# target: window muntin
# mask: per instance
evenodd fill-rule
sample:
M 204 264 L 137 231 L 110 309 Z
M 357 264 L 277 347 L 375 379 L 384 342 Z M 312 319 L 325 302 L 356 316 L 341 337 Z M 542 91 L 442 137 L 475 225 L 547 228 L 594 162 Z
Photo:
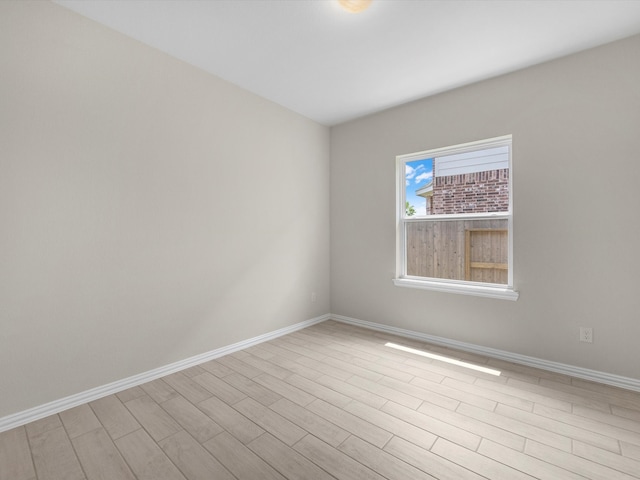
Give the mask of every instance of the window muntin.
M 397 157 L 398 192 L 397 285 L 429 288 L 434 285 L 439 289 L 448 285 L 455 291 L 458 286 L 467 294 L 473 286 L 482 287 L 477 291 L 506 290 L 513 292 L 511 135 L 487 140 L 411 154 Z

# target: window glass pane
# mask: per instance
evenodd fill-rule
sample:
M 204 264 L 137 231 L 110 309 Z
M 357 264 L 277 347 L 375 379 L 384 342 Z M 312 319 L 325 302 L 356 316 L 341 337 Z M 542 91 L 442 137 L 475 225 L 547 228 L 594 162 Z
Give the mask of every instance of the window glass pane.
M 431 203 L 433 190 L 433 158 L 419 159 L 421 160 L 407 161 L 405 164 L 405 215 L 408 217 L 419 216 L 423 216 L 431 214 L 432 207 Z
M 431 188 L 427 214 L 461 214 L 505 212 L 509 211 L 509 146 L 501 146 L 434 157 L 431 161 L 431 167 L 433 182 Z M 412 198 L 409 193 L 416 188 L 411 185 L 407 184 L 407 199 Z M 413 167 L 408 165 L 418 162 L 407 162 L 408 169 Z
M 509 210 L 509 146 L 501 146 L 485 149 L 409 161 L 405 162 L 405 217 L 421 216 L 437 214 L 459 214 L 505 212 Z
M 513 289 L 511 214 L 511 135 L 398 156 L 396 160 L 399 198 L 398 213 L 397 261 L 396 270 L 400 286 L 441 289 L 439 284 L 446 285 L 449 291 L 470 292 L 474 286 L 482 287 L 493 286 L 498 291 Z M 403 278 L 409 282 L 402 283 Z
M 436 220 L 409 222 L 405 223 L 406 257 L 406 275 L 413 276 L 508 285 L 508 219 L 466 220 Z

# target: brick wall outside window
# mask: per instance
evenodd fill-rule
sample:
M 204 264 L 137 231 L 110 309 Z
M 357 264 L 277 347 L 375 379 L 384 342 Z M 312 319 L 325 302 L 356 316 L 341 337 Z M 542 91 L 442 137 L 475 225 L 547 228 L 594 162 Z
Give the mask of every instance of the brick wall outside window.
M 500 169 L 480 172 L 440 177 L 435 178 L 433 190 L 433 206 L 432 214 L 451 214 L 497 212 L 504 212 L 509 210 L 509 169 Z

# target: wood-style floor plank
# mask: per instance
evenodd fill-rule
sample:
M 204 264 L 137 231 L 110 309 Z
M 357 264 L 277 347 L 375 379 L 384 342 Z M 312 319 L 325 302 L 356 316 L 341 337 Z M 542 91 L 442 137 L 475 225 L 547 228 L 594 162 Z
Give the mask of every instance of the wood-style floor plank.
M 442 397 L 448 400 L 454 400 L 456 403 L 454 409 L 461 403 L 465 403 L 489 411 L 493 411 L 498 402 L 484 397 L 477 396 L 473 393 L 469 393 L 463 390 L 458 389 L 442 383 L 436 383 L 417 377 L 411 381 L 411 385 L 415 385 Z M 431 403 L 448 408 L 447 404 L 443 404 L 442 401 L 434 401 L 431 399 L 426 399 Z M 461 385 L 466 382 L 460 382 Z
M 640 409 L 640 400 L 634 396 L 622 396 L 603 393 L 590 389 L 581 388 L 573 383 L 571 384 L 560 383 L 553 380 L 545 379 L 541 379 L 539 385 L 552 388 L 555 391 L 561 391 L 571 395 L 576 395 L 584 399 L 589 399 L 599 404 L 608 405 L 614 405 L 626 408 Z
M 408 364 L 403 360 L 402 361 L 396 360 L 392 360 L 385 358 L 381 358 L 376 362 L 410 374 L 415 377 L 423 378 L 423 379 L 438 383 L 442 382 L 445 377 L 442 375 L 437 374 L 424 369 L 413 366 Z
M 640 422 L 640 410 L 628 409 L 629 408 L 620 407 L 615 405 L 611 405 L 611 413 L 618 416 L 625 418 L 630 419 L 636 422 Z M 608 413 L 610 412 L 605 412 Z
M 160 403 L 166 401 L 175 397 L 179 395 L 178 392 L 167 384 L 163 379 L 157 379 L 152 381 L 145 384 L 141 385 L 141 387 L 155 402 Z
M 474 452 L 449 441 L 439 438 L 434 445 L 431 451 L 436 454 L 490 479 L 530 480 L 536 478 L 487 457 L 479 453 Z
M 62 426 L 62 423 L 58 415 L 51 415 L 25 425 L 26 431 L 28 436 L 31 437 L 35 436 Z
M 541 480 L 640 480 L 640 394 L 482 356 L 331 321 L 327 321 L 56 414 L 0 434 L 0 480 L 245 480 L 384 480 L 513 480 L 535 478 Z M 501 370 L 496 376 L 447 363 L 445 357 Z M 433 359 L 389 347 L 390 342 L 441 356 Z
M 168 436 L 178 432 L 181 428 L 179 424 L 155 402 L 149 396 L 145 395 L 128 401 L 125 405 L 137 420 L 147 431 L 156 442 Z
M 260 358 L 256 356 L 252 355 L 248 355 L 242 359 L 243 362 L 260 370 L 265 373 L 282 380 L 294 373 L 289 370 L 288 369 L 273 363 L 267 362 Z
M 634 459 L 640 462 L 640 446 L 621 441 L 621 445 L 622 455 L 626 457 Z
M 273 343 L 284 348 L 296 353 L 299 353 L 303 358 L 315 360 L 317 362 L 322 362 L 328 357 L 332 356 L 332 352 L 323 350 L 322 346 L 307 342 L 303 340 L 299 340 L 295 333 L 274 340 Z
M 121 401 L 117 395 L 111 395 L 94 401 L 89 404 L 101 423 L 112 439 L 117 439 L 142 427 L 141 426 Z
M 505 417 L 510 418 L 551 431 L 569 438 L 583 441 L 590 444 L 620 454 L 620 449 L 619 440 L 578 427 L 535 413 L 531 413 L 503 405 L 499 405 L 496 409 L 496 413 Z
M 259 375 L 264 372 L 254 367 L 233 356 L 228 355 L 217 359 L 219 363 L 229 368 L 235 372 L 240 374 L 248 378 L 252 378 Z
M 583 396 L 576 393 L 569 392 L 557 388 L 565 383 L 555 382 L 551 385 L 531 384 L 527 382 L 523 382 L 519 380 L 509 379 L 506 385 L 515 386 L 521 390 L 548 396 L 556 399 L 599 410 L 607 413 L 611 413 L 611 404 L 594 399 L 587 395 Z
M 353 435 L 339 446 L 339 450 L 346 454 L 355 460 L 368 467 L 387 478 L 392 478 L 395 480 L 435 480 L 433 476 L 428 474 L 388 453 L 379 449 Z
M 236 478 L 196 440 L 183 430 L 159 442 L 159 444 L 165 453 L 169 458 L 181 471 L 186 476 L 188 480 L 233 480 Z
M 353 414 L 332 405 L 320 399 L 318 399 L 307 406 L 307 409 L 344 429 L 352 434 L 356 435 L 368 442 L 381 448 L 389 441 L 392 436 L 390 432 L 371 422 L 364 420 Z
M 144 390 L 140 386 L 136 386 L 122 391 L 116 394 L 120 401 L 124 403 L 144 395 L 146 394 Z
M 208 372 L 202 374 L 194 377 L 192 379 L 209 391 L 214 395 L 226 403 L 233 404 L 247 397 L 247 395 L 230 384 L 221 378 L 214 375 Z M 232 372 L 230 374 L 224 377 L 225 378 L 232 376 Z
M 474 384 L 470 384 L 449 378 L 445 378 L 442 383 L 442 384 L 470 394 L 475 397 L 480 398 L 485 398 L 492 402 L 510 406 L 529 412 L 533 410 L 534 402 L 528 399 L 526 399 L 481 386 L 477 380 Z
M 282 399 L 270 406 L 270 408 L 301 428 L 332 446 L 336 447 L 351 435 L 339 426 L 326 420 L 322 417 L 286 399 Z
M 204 444 L 205 448 L 211 452 L 217 460 L 221 463 L 239 480 L 253 480 L 257 479 L 266 480 L 285 480 L 285 477 L 279 473 L 270 465 L 232 435 L 226 432 L 224 432 L 208 441 Z
M 490 440 L 518 451 L 523 451 L 525 443 L 525 437 L 509 432 L 505 430 L 483 422 L 478 422 L 471 418 L 425 402 L 417 411 L 422 414 L 445 422 L 455 426 L 468 432 Z M 413 416 L 417 412 L 395 404 L 389 404 L 385 406 L 387 410 L 400 418 L 410 421 Z
M 260 457 L 268 463 L 277 471 L 284 475 L 288 480 L 333 480 L 334 478 L 315 464 L 284 443 L 266 433 L 248 444 L 249 448 Z
M 33 464 L 30 447 L 27 438 L 25 427 L 18 427 L 1 433 L 0 434 L 0 480 L 33 480 L 36 476 Z
M 406 383 L 387 377 L 383 377 L 378 383 L 384 386 L 416 398 L 424 402 L 426 402 L 454 411 L 460 403 L 458 399 L 442 395 L 433 391 L 433 389 L 428 389 L 413 383 Z M 423 379 L 419 379 L 416 381 L 426 381 Z
M 121 453 L 134 473 L 137 480 L 186 480 L 184 476 L 176 467 L 161 449 L 159 446 L 144 430 L 141 429 L 115 440 L 115 443 Z
M 163 380 L 176 390 L 180 394 L 194 404 L 210 398 L 213 394 L 196 382 L 190 377 L 180 372 L 163 377 Z
M 625 457 L 597 447 L 578 441 L 573 441 L 573 454 L 586 459 L 595 461 L 600 464 L 607 466 L 612 469 L 631 475 L 640 476 L 640 461 Z
M 571 384 L 582 389 L 602 393 L 607 396 L 620 397 L 630 399 L 634 399 L 634 402 L 638 408 L 638 399 L 636 393 L 634 392 L 617 387 L 602 384 L 578 378 L 571 378 Z M 606 397 L 604 401 L 608 401 Z
M 135 477 L 131 471 L 113 442 L 107 433 L 103 428 L 99 428 L 75 438 L 73 444 L 79 459 L 87 476 L 87 480 L 110 480 L 114 479 L 125 480 L 135 480 Z
M 365 390 L 327 375 L 323 375 L 315 380 L 315 382 L 341 394 L 349 399 L 353 399 L 366 404 L 375 408 L 381 408 L 388 400 Z M 348 401 L 345 405 L 349 403 Z
M 233 408 L 226 404 L 216 397 L 213 397 L 198 404 L 199 408 L 216 423 L 232 434 L 237 439 L 244 444 L 248 443 L 264 433 L 263 429 Z
M 307 379 L 296 374 L 287 378 L 285 382 L 298 393 L 294 396 L 287 396 L 288 399 L 303 406 L 307 405 L 316 399 L 321 399 L 327 402 L 340 407 L 348 404 L 351 400 L 349 397 L 338 392 L 319 383 Z M 274 379 L 270 382 L 273 386 Z
M 350 384 L 399 404 L 406 406 L 413 409 L 417 409 L 422 404 L 423 399 L 407 394 L 392 387 L 388 387 L 382 383 L 372 381 L 355 375 L 346 381 Z
M 430 433 L 437 437 L 442 437 L 472 450 L 476 449 L 480 442 L 481 438 L 480 436 L 458 427 L 452 424 L 434 417 L 429 416 L 400 405 L 389 402 L 381 409 L 388 417 L 393 419 L 397 422 L 402 422 Z M 364 415 L 372 415 L 361 407 Z M 399 434 L 397 435 L 409 440 L 411 440 Z
M 634 432 L 640 433 L 640 420 L 634 420 L 617 415 L 613 413 L 606 413 L 601 411 L 574 405 L 572 411 L 573 422 L 579 423 L 588 429 L 594 427 L 599 429 L 604 424 L 624 430 L 630 430 Z M 536 405 L 534 411 L 545 414 L 543 410 L 540 410 L 541 405 Z
M 528 439 L 525 448 L 525 453 L 531 457 L 537 458 L 545 462 L 567 470 L 592 480 L 634 480 L 640 477 L 628 475 L 620 471 L 615 470 L 590 459 L 586 459 Z
M 475 383 L 475 385 L 507 395 L 517 397 L 522 399 L 525 401 L 540 405 L 545 405 L 553 408 L 570 412 L 572 405 L 570 402 L 560 400 L 533 392 L 529 391 L 524 391 L 506 384 L 488 380 L 478 379 Z
M 472 418 L 480 422 L 486 423 L 513 433 L 548 445 L 569 452 L 571 451 L 571 439 L 567 437 L 548 430 L 513 419 L 505 417 L 497 413 L 488 412 L 465 404 L 461 404 L 457 412 Z
M 338 450 L 310 435 L 308 435 L 295 445 L 294 449 L 320 467 L 338 479 L 343 480 L 384 480 L 384 477 L 339 450 Z
M 181 396 L 178 396 L 164 402 L 160 405 L 169 415 L 198 441 L 202 443 L 222 432 L 224 429 L 210 418 L 194 405 Z
M 305 436 L 307 432 L 274 411 L 264 406 L 251 398 L 247 398 L 234 405 L 235 409 L 249 419 L 261 427 L 267 432 L 289 446 L 292 445 Z
M 420 447 L 399 437 L 394 437 L 384 446 L 384 451 L 389 453 L 411 465 L 441 480 L 485 480 L 487 477 L 482 477 L 470 470 Z
M 82 480 L 86 479 L 70 440 L 63 427 L 58 427 L 29 437 L 29 441 L 38 479 L 43 480 L 55 480 L 59 479 L 72 480 Z
M 266 406 L 268 406 L 282 398 L 281 394 L 265 386 L 264 383 L 259 380 L 262 375 L 268 375 L 266 374 L 261 374 L 253 377 L 253 379 L 246 377 L 239 373 L 234 373 L 225 377 L 224 381 L 239 391 L 259 402 Z
M 516 470 L 523 472 L 541 480 L 582 480 L 584 477 L 527 455 L 520 452 L 514 451 L 484 438 L 477 452 L 497 462 L 502 463 Z
M 433 429 L 426 429 L 380 410 L 375 409 L 359 402 L 354 401 L 345 408 L 346 411 L 361 419 L 397 436 L 410 441 L 426 449 L 430 448 L 438 437 Z M 461 442 L 470 445 L 473 449 L 479 442 L 481 438 L 460 430 L 460 435 L 455 437 Z
M 328 375 L 344 381 L 350 378 L 353 374 L 353 368 L 349 368 L 349 365 L 345 363 L 344 365 L 335 366 L 330 363 L 330 361 L 335 360 L 328 357 L 323 362 L 315 359 L 303 356 L 300 356 L 295 362 L 322 375 Z M 380 377 L 379 374 L 375 374 L 376 381 Z
M 233 370 L 223 365 L 216 360 L 211 360 L 200 365 L 204 370 L 220 378 L 233 373 Z
M 337 378 L 346 377 L 345 379 L 352 375 L 357 375 L 361 377 L 375 382 L 382 378 L 382 374 L 374 370 L 331 357 L 327 357 L 324 361 L 323 364 L 332 368 L 334 372 L 333 376 Z
M 610 441 L 624 441 L 638 445 L 640 445 L 640 430 L 637 423 L 626 419 L 618 423 L 619 426 L 610 424 L 615 423 L 612 415 L 598 412 L 592 416 L 600 419 L 601 421 L 583 417 L 579 415 L 557 410 L 541 405 L 536 405 L 534 413 L 539 416 L 569 425 L 570 427 L 579 428 L 578 433 L 587 430 L 585 435 L 572 436 L 572 437 L 612 451 L 617 452 L 618 448 L 614 445 L 607 446 L 604 441 L 600 444 L 595 440 L 588 441 L 585 439 L 595 436 L 596 439 L 604 435 Z
M 193 366 L 181 371 L 183 374 L 190 378 L 201 374 L 205 372 L 205 371 L 201 366 L 197 365 Z M 241 353 L 243 352 L 239 352 L 237 353 Z
M 285 369 L 289 372 L 294 373 L 311 380 L 314 380 L 324 375 L 323 373 L 303 365 L 295 361 L 275 353 L 270 353 L 265 344 L 260 344 L 263 348 L 260 350 L 255 351 L 255 355 L 270 364 L 279 366 Z
M 66 430 L 68 436 L 72 439 L 78 436 L 101 427 L 101 424 L 88 404 L 84 404 L 77 407 L 64 411 L 59 414 L 61 420 Z

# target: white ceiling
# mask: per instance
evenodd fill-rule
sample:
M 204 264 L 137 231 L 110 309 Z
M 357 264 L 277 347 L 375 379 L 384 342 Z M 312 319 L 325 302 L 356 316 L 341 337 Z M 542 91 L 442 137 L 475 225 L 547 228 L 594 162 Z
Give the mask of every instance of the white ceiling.
M 373 0 L 369 9 L 359 15 L 342 11 L 334 0 L 55 0 L 59 4 L 273 101 L 325 125 L 333 125 L 413 100 L 532 65 L 635 34 L 640 33 L 640 0 Z

